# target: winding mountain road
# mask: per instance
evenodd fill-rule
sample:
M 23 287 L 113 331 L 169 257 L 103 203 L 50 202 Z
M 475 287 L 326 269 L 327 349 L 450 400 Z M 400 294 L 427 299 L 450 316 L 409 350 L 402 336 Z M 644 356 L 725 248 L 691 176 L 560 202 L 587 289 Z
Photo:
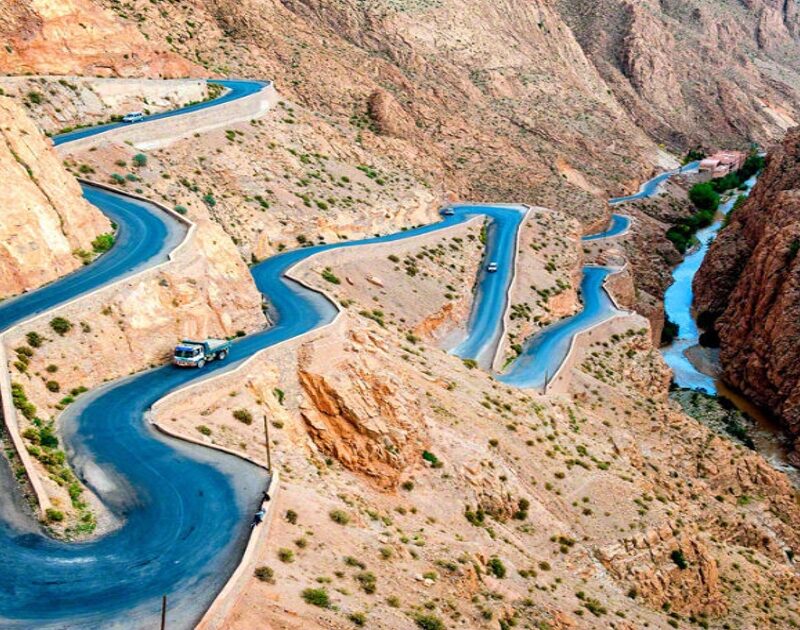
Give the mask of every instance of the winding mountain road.
M 292 266 L 321 251 L 376 242 L 387 243 L 424 234 L 483 215 L 491 220 L 487 243 L 488 257 L 500 263 L 498 273 L 481 273 L 466 337 L 453 352 L 463 357 L 484 360 L 498 345 L 516 258 L 516 238 L 527 208 L 522 206 L 458 205 L 441 222 L 382 237 L 305 248 L 277 255 L 251 268 L 257 288 L 269 298 L 275 325 L 235 341 L 227 363 L 213 362 L 201 371 L 159 367 L 105 385 L 80 397 L 60 418 L 61 431 L 71 465 L 120 521 L 120 526 L 99 539 L 81 543 L 67 543 L 50 539 L 8 502 L 0 510 L 0 623 L 4 627 L 156 627 L 162 593 L 170 597 L 170 628 L 193 627 L 237 565 L 249 534 L 250 519 L 266 481 L 265 471 L 234 456 L 167 437 L 153 430 L 144 417 L 149 407 L 164 395 L 200 378 L 231 369 L 260 350 L 310 331 L 335 319 L 339 308 L 324 296 L 286 277 Z M 43 288 L 0 304 L 0 328 L 4 329 L 97 288 L 162 262 L 185 234 L 185 227 L 154 205 L 84 184 L 84 196 L 120 226 L 116 246 L 96 262 Z M 610 269 L 586 267 L 582 290 L 585 311 L 546 329 L 527 343 L 524 352 L 502 379 L 517 386 L 537 386 L 544 371 L 556 368 L 563 361 L 573 336 L 601 318 L 613 317 L 613 305 L 602 284 Z M 264 82 L 232 81 L 221 82 L 230 90 L 219 99 L 153 117 L 162 118 L 214 106 L 264 89 Z M 54 139 L 61 144 L 118 127 L 114 125 L 85 129 Z M 595 238 L 612 238 L 628 229 L 628 218 L 614 218 L 609 229 Z

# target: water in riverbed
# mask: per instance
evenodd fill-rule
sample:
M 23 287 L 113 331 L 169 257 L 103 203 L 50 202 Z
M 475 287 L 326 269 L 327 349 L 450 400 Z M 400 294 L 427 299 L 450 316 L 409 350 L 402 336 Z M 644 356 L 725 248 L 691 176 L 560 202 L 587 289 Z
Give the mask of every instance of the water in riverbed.
M 701 390 L 711 394 L 718 394 L 727 398 L 754 420 L 755 426 L 750 432 L 757 449 L 775 468 L 789 473 L 796 485 L 800 479 L 797 469 L 789 464 L 787 457 L 791 450 L 785 435 L 773 418 L 737 392 L 733 391 L 717 378 L 716 353 L 699 345 L 700 332 L 694 319 L 692 310 L 693 300 L 692 282 L 715 236 L 723 224 L 724 216 L 731 211 L 738 195 L 734 195 L 731 199 L 721 206 L 719 215 L 713 224 L 697 232 L 696 237 L 699 242 L 672 272 L 673 282 L 665 293 L 664 306 L 667 318 L 677 325 L 678 331 L 673 343 L 661 350 L 667 364 L 672 368 L 674 383 L 681 388 Z M 756 180 L 755 176 L 746 182 L 747 189 L 740 194 L 748 194 Z

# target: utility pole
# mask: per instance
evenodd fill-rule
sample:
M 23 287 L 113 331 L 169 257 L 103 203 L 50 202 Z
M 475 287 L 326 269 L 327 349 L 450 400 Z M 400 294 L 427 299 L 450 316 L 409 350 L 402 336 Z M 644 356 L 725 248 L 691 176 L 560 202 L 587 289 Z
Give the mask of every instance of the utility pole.
M 271 456 L 268 422 L 267 416 L 265 413 L 263 417 L 266 449 L 267 465 L 268 470 L 271 474 L 272 471 Z
M 166 626 L 166 619 L 167 599 L 167 595 L 162 595 L 161 623 L 161 630 L 165 630 Z

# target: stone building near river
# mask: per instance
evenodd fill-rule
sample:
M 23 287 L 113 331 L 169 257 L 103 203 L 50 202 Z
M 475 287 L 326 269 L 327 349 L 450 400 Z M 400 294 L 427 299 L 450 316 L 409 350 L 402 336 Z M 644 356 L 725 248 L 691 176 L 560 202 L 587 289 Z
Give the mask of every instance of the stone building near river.
M 719 151 L 714 154 L 700 161 L 699 171 L 709 179 L 714 179 L 721 178 L 740 169 L 744 164 L 747 157 L 747 153 L 743 151 Z

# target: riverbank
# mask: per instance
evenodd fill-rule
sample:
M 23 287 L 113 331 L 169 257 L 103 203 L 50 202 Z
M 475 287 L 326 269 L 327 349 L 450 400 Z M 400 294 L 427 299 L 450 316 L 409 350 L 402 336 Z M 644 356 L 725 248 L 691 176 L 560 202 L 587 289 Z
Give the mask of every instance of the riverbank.
M 718 350 L 700 345 L 700 339 L 703 332 L 695 320 L 693 304 L 694 300 L 693 281 L 716 235 L 726 224 L 726 219 L 735 206 L 740 196 L 748 196 L 757 181 L 756 175 L 745 182 L 746 190 L 735 191 L 720 207 L 712 224 L 698 231 L 695 236 L 697 243 L 672 272 L 673 282 L 665 293 L 664 302 L 665 318 L 675 325 L 677 331 L 672 342 L 660 351 L 673 373 L 673 381 L 679 392 L 672 395 L 690 415 L 705 423 L 704 413 L 693 413 L 685 403 L 683 392 L 688 391 L 700 392 L 704 397 L 716 397 L 723 408 L 733 406 L 740 414 L 739 422 L 756 450 L 776 469 L 786 473 L 795 485 L 800 484 L 800 474 L 791 462 L 792 445 L 778 423 L 767 413 L 725 384 L 719 377 L 720 371 Z M 711 427 L 718 432 L 730 434 L 730 430 L 710 423 Z

